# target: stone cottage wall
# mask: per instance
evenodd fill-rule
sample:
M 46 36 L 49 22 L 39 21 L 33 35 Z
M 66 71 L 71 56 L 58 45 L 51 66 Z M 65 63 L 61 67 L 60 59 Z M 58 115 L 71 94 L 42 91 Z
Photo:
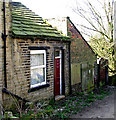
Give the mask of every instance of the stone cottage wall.
M 6 89 L 12 93 L 26 99 L 27 100 L 35 102 L 36 101 L 44 99 L 49 99 L 53 98 L 53 88 L 54 82 L 53 84 L 54 76 L 54 71 L 53 64 L 54 66 L 53 60 L 54 60 L 53 56 L 54 52 L 54 47 L 63 47 L 64 49 L 64 53 L 65 59 L 64 63 L 65 63 L 64 67 L 65 69 L 64 73 L 65 73 L 64 77 L 66 78 L 65 85 L 65 90 L 66 96 L 69 92 L 69 52 L 68 43 L 60 42 L 59 40 L 58 42 L 51 40 L 48 41 L 43 39 L 38 39 L 34 40 L 28 39 L 22 38 L 24 39 L 14 39 L 11 35 L 11 27 L 12 23 L 10 5 L 9 7 L 9 2 L 6 2 L 6 31 L 7 37 L 6 41 L 6 46 L 7 72 L 7 87 Z M 30 74 L 30 50 L 27 48 L 31 46 L 35 46 L 36 47 L 43 46 L 47 46 L 51 48 L 49 49 L 47 49 L 47 83 L 51 86 L 43 88 L 32 92 L 29 92 L 30 86 L 30 79 L 31 81 Z M 4 89 L 4 79 L 2 71 L 3 71 L 3 57 L 2 59 L 3 54 L 3 50 L 2 40 L 0 36 L 0 88 L 2 92 L 2 86 Z M 5 109 L 10 105 L 10 101 L 14 101 L 14 98 L 7 94 L 1 92 L 0 95 L 0 102 L 2 102 L 2 97 L 3 99 L 3 105 L 7 106 L 5 108 Z M 0 34 L 2 31 L 2 23 L 0 22 Z M 0 10 L 0 20 L 1 22 L 2 18 L 1 16 L 2 14 L 1 8 Z M 1 0 L 0 2 L 0 9 L 2 6 L 1 2 Z
M 4 86 L 4 43 L 2 37 L 2 33 L 4 33 L 4 24 L 3 19 L 4 21 L 3 14 L 3 0 L 0 0 L 0 115 L 1 113 L 1 104 L 3 104 L 2 97 L 3 99 L 2 94 L 2 89 Z M 10 13 L 9 4 L 9 0 L 6 0 L 5 3 L 5 8 L 6 6 L 5 10 L 6 14 L 5 13 L 6 23 L 6 36 L 7 34 L 9 39 L 9 29 L 11 25 L 11 21 L 10 17 L 11 17 Z
M 2 102 L 2 106 L 4 104 L 3 101 L 4 93 L 3 95 L 2 89 L 5 87 L 4 82 L 4 43 L 2 39 L 2 35 L 0 38 L 0 101 Z M 12 25 L 11 18 L 11 13 L 9 1 L 12 1 L 10 0 L 6 0 L 5 3 L 5 14 L 6 12 L 5 16 L 6 24 L 5 22 L 6 30 L 6 35 L 7 35 L 6 39 L 7 43 L 6 44 L 10 42 L 11 42 L 12 38 L 11 40 L 11 23 Z M 0 36 L 3 32 L 4 34 L 4 24 L 3 19 L 4 21 L 3 14 L 3 10 L 2 12 L 3 6 L 3 0 L 0 0 L 0 9 L 1 7 L 0 12 Z M 6 53 L 7 55 L 7 59 L 9 55 L 8 54 L 8 53 Z
M 54 97 L 53 91 L 54 89 L 54 47 L 62 47 L 66 50 L 64 50 L 65 58 L 65 64 L 64 66 L 65 70 L 64 74 L 65 72 L 65 90 L 66 96 L 69 92 L 69 50 L 68 45 L 67 43 L 52 41 L 48 41 L 39 39 L 35 40 L 27 39 L 11 39 L 9 43 L 7 40 L 7 90 L 8 90 L 14 94 L 26 99 L 27 100 L 35 102 L 36 101 L 44 99 L 50 99 Z M 47 49 L 47 83 L 51 86 L 43 88 L 32 92 L 29 92 L 30 86 L 30 80 L 31 82 L 30 73 L 30 50 L 31 49 L 27 48 L 32 46 L 35 47 L 39 47 L 46 46 L 51 48 Z M 8 96 L 4 95 L 4 103 L 7 104 L 8 100 L 7 101 Z

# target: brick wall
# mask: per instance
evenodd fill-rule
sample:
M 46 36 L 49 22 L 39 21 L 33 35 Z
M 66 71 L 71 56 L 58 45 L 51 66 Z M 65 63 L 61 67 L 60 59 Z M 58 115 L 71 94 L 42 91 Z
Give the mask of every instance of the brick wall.
M 68 19 L 67 23 L 68 21 L 68 35 L 72 38 L 71 51 L 71 63 L 79 63 L 90 62 L 91 64 L 91 61 L 95 61 L 96 60 L 96 56 L 95 55 L 92 51 L 91 49 L 87 43 L 82 37 L 78 31 L 70 21 Z
M 67 19 L 68 35 L 69 36 L 72 38 L 71 47 L 71 80 L 73 84 L 71 84 L 73 87 L 73 89 L 75 92 L 74 87 L 77 91 L 78 84 L 81 84 L 82 90 L 88 89 L 87 90 L 91 89 L 91 86 L 93 89 L 94 83 L 94 64 L 96 60 L 97 59 L 95 55 L 90 47 L 84 39 L 78 30 L 75 26 L 71 21 L 70 19 Z M 86 66 L 84 69 L 80 66 L 83 66 L 81 65 Z M 75 67 L 78 66 L 80 67 Z M 76 77 L 73 77 L 74 76 Z

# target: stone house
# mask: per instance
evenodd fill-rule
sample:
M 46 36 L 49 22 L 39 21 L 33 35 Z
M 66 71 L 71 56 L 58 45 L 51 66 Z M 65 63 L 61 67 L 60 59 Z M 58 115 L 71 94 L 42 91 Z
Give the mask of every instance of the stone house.
M 94 80 L 96 77 L 97 72 L 95 68 L 97 59 L 97 57 L 90 46 L 79 31 L 72 21 L 71 21 L 69 17 L 65 17 L 61 18 L 57 18 L 47 19 L 48 22 L 54 27 L 55 27 L 65 35 L 71 37 L 71 80 L 72 90 L 76 91 L 79 90 L 85 91 L 89 91 L 94 88 Z
M 5 106 L 9 105 L 12 95 L 17 98 L 25 100 L 34 102 L 45 99 L 57 99 L 57 96 L 64 96 L 70 94 L 71 83 L 70 66 L 71 68 L 70 61 L 70 38 L 63 35 L 55 29 L 39 16 L 30 10 L 25 6 L 19 2 L 6 2 L 6 9 L 5 20 L 3 14 L 3 10 L 1 15 L 0 13 L 0 21 L 2 21 L 0 32 L 4 34 L 4 21 L 6 28 L 6 64 L 5 61 L 5 56 L 4 58 L 5 53 L 4 51 L 5 47 L 2 38 L 0 38 L 0 88 L 2 92 L 0 92 L 0 100 Z M 3 8 L 1 0 L 0 8 Z M 4 68 L 6 68 L 6 72 L 4 72 Z

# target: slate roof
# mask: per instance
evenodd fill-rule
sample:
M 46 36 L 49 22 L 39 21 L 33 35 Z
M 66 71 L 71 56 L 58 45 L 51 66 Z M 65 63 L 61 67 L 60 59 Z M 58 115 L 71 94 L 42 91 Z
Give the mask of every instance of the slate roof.
M 12 31 L 13 35 L 18 37 L 20 36 L 27 37 L 25 36 L 32 37 L 47 37 L 64 38 L 68 38 L 66 37 L 65 37 L 59 32 L 44 20 L 38 15 L 37 15 L 28 8 L 19 2 L 11 2 L 12 14 Z

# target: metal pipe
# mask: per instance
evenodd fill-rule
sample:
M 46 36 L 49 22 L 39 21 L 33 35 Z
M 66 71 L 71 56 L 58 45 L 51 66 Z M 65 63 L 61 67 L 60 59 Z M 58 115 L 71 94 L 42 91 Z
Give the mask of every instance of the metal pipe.
M 24 101 L 25 102 L 29 102 L 29 101 L 23 98 L 22 98 L 19 96 L 12 93 L 5 88 L 4 89 L 3 87 L 2 92 L 12 96 L 19 99 L 20 100 Z
M 7 38 L 6 31 L 6 24 L 5 11 L 5 0 L 3 0 L 3 19 L 4 31 L 3 32 L 5 33 L 2 33 L 2 38 L 4 42 L 4 87 L 7 88 L 7 78 L 6 65 L 6 36 Z
M 54 82 L 53 93 L 54 95 L 53 100 L 55 103 L 55 49 L 54 47 L 53 54 L 53 59 L 54 63 L 53 61 L 54 66 L 53 71 L 54 78 Z
M 69 94 L 73 93 L 72 92 L 71 83 L 71 42 L 69 42 L 69 90 L 70 90 Z

